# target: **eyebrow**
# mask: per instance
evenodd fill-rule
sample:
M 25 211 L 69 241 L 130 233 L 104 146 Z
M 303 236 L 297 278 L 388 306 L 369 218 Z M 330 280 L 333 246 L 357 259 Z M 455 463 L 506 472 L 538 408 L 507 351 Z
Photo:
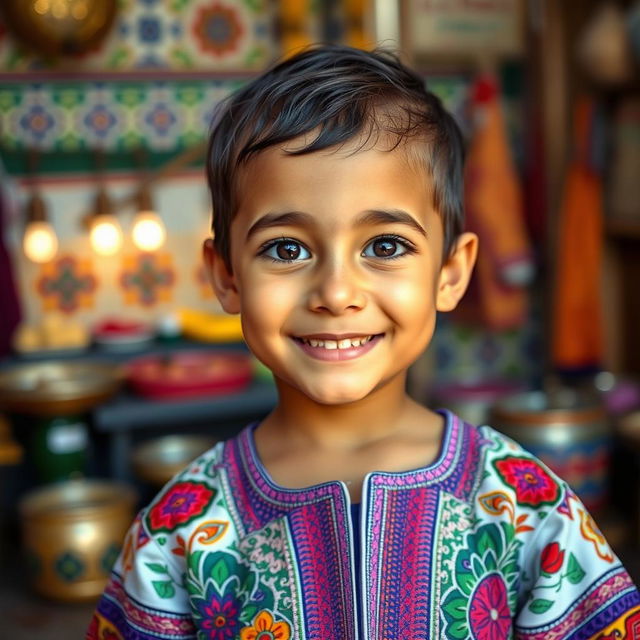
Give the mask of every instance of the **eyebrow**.
M 256 233 L 264 229 L 273 227 L 289 225 L 294 226 L 309 226 L 313 224 L 313 218 L 310 214 L 297 211 L 292 211 L 281 213 L 267 213 L 256 221 L 249 229 L 246 236 L 246 240 Z
M 427 233 L 423 226 L 419 224 L 415 218 L 408 213 L 402 210 L 393 209 L 391 210 L 371 210 L 366 212 L 356 220 L 356 225 L 369 225 L 373 224 L 377 225 L 386 224 L 402 224 L 411 227 L 425 237 L 427 237 Z
M 425 237 L 427 237 L 427 232 L 410 214 L 402 210 L 393 209 L 389 210 L 368 210 L 356 219 L 355 226 L 394 224 L 402 224 L 411 227 Z M 296 211 L 267 213 L 255 222 L 249 229 L 246 236 L 246 240 L 261 230 L 279 226 L 312 226 L 315 222 L 314 217 L 307 213 Z

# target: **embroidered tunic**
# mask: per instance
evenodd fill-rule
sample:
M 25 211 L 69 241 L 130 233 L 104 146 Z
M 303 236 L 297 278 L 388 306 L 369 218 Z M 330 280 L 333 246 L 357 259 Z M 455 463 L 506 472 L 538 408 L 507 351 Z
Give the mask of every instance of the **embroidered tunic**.
M 249 640 L 407 640 L 444 638 L 490 640 L 513 637 L 525 640 L 640 638 L 640 595 L 574 492 L 532 455 L 488 426 L 475 428 L 447 412 L 442 451 L 431 466 L 402 473 L 373 472 L 365 478 L 361 505 L 360 576 L 356 577 L 349 495 L 343 482 L 330 482 L 304 489 L 285 489 L 274 484 L 256 456 L 252 424 L 234 438 L 205 453 L 172 480 L 134 521 L 89 629 L 87 638 Z

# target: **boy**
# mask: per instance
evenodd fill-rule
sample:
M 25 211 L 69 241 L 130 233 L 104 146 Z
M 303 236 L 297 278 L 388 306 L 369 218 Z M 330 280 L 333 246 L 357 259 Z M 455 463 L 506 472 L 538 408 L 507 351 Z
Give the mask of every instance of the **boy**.
M 639 594 L 575 495 L 537 460 L 489 427 L 472 428 L 447 411 L 434 412 L 412 401 L 405 392 L 407 368 L 430 343 L 437 312 L 453 310 L 467 286 L 476 255 L 477 237 L 462 231 L 462 140 L 456 125 L 420 79 L 391 55 L 337 47 L 321 47 L 301 53 L 252 82 L 222 106 L 212 130 L 208 166 L 214 210 L 214 240 L 205 242 L 205 259 L 219 300 L 228 313 L 241 313 L 246 343 L 273 373 L 280 397 L 277 406 L 263 421 L 203 455 L 169 483 L 135 521 L 93 621 L 88 637 L 159 638 L 266 639 L 569 638 L 632 637 L 640 619 Z

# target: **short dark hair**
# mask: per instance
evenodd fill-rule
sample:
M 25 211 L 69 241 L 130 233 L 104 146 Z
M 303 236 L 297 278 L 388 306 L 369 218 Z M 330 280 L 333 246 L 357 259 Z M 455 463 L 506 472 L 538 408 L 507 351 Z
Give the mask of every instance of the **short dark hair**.
M 434 205 L 443 222 L 445 256 L 449 254 L 463 226 L 463 141 L 460 129 L 435 95 L 427 91 L 424 79 L 402 63 L 396 55 L 384 50 L 366 51 L 339 45 L 324 45 L 309 48 L 273 67 L 224 100 L 218 107 L 212 126 L 208 148 L 207 173 L 212 198 L 214 243 L 230 270 L 230 227 L 237 208 L 236 177 L 239 169 L 253 154 L 310 133 L 314 134 L 308 145 L 287 152 L 294 155 L 305 154 L 339 145 L 361 136 L 364 146 L 375 136 L 387 131 L 397 137 L 393 148 L 417 136 L 424 142 L 425 152 L 421 156 L 432 179 Z

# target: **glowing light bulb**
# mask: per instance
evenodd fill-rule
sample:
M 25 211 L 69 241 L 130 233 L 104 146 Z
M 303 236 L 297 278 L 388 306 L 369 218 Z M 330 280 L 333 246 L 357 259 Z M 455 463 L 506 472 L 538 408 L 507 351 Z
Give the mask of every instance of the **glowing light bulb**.
M 98 254 L 107 256 L 115 254 L 120 250 L 123 240 L 123 234 L 118 220 L 112 214 L 99 214 L 94 216 L 91 221 L 90 234 L 90 240 L 93 250 Z
M 54 230 L 49 222 L 40 220 L 29 222 L 26 228 L 23 240 L 23 250 L 28 259 L 36 263 L 46 263 L 53 259 L 57 252 L 58 246 L 58 241 Z
M 158 214 L 149 210 L 147 211 L 141 211 L 136 215 L 132 232 L 132 238 L 135 245 L 140 249 L 144 251 L 153 251 L 158 249 L 164 244 L 166 237 L 166 233 L 164 225 Z

